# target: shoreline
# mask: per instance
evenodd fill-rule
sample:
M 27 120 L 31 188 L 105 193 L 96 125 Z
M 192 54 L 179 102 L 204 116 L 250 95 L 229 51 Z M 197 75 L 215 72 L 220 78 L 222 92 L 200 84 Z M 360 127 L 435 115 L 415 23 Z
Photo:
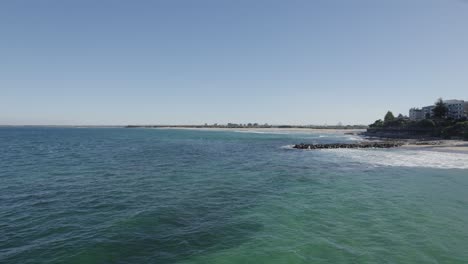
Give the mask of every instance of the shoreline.
M 376 137 L 369 136 L 364 133 L 367 129 L 346 129 L 324 128 L 225 128 L 203 127 L 173 127 L 169 126 L 167 127 L 155 127 L 150 129 L 188 130 L 209 131 L 227 131 L 250 132 L 275 133 L 286 132 L 300 134 L 313 134 L 317 133 L 328 134 L 334 134 L 351 135 L 359 137 L 363 141 L 391 141 L 393 142 L 398 141 L 404 144 L 396 148 L 400 149 L 428 151 L 445 152 L 468 154 L 468 142 L 461 140 L 453 140 L 437 139 L 433 138 L 429 139 L 423 139 L 411 138 L 413 139 Z
M 442 152 L 459 153 L 468 154 L 468 142 L 459 140 L 438 140 L 434 141 L 417 141 L 409 142 L 400 148 L 411 150 L 418 150 L 433 151 Z M 422 143 L 430 143 L 428 144 L 420 144 Z
M 318 133 L 316 132 L 331 134 L 348 134 L 353 135 L 360 136 L 359 133 L 365 132 L 365 129 L 346 129 L 324 128 L 231 128 L 221 127 L 217 128 L 211 127 L 173 127 L 169 126 L 167 127 L 151 127 L 148 129 L 159 129 L 182 130 L 188 130 L 211 131 L 228 131 L 263 132 L 273 132 L 271 133 L 280 132 L 306 133 Z
M 436 137 L 417 137 L 419 136 L 404 137 L 400 135 L 396 135 L 390 136 L 388 134 L 382 135 L 369 134 L 365 132 L 358 135 L 364 139 L 372 141 L 399 141 L 405 143 L 399 148 L 410 150 L 416 150 L 431 151 L 444 152 L 459 153 L 468 154 L 468 142 L 460 139 L 443 139 Z
M 457 153 L 468 154 L 468 141 L 459 140 L 451 139 L 416 139 L 412 138 L 408 139 L 397 138 L 399 139 L 391 138 L 383 138 L 373 137 L 369 138 L 364 135 L 360 135 L 364 140 L 375 141 L 379 141 L 383 142 L 387 141 L 391 142 L 396 141 L 404 143 L 400 146 L 398 148 L 409 150 L 433 151 L 438 152 L 444 152 Z
M 365 129 L 343 129 L 321 128 L 235 128 L 191 127 L 171 127 L 163 127 L 149 128 L 153 129 L 188 130 L 209 131 L 230 131 L 271 133 L 286 132 L 300 134 L 313 134 L 317 133 L 351 135 L 356 136 L 362 139 L 362 141 L 391 141 L 393 142 L 398 141 L 404 144 L 395 148 L 399 149 L 429 151 L 444 152 L 468 154 L 468 142 L 460 140 L 425 139 L 413 139 L 370 137 L 364 134 Z

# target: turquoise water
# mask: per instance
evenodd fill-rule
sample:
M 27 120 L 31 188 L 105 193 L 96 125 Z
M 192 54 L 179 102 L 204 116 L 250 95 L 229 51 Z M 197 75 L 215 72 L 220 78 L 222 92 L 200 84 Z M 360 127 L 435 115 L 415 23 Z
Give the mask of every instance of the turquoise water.
M 0 128 L 0 263 L 468 263 L 468 155 L 460 154 L 395 149 L 389 150 L 325 150 L 315 151 L 293 150 L 288 145 L 298 143 L 350 142 L 356 140 L 354 136 L 323 134 L 273 133 L 242 133 L 238 132 L 140 129 L 42 128 Z

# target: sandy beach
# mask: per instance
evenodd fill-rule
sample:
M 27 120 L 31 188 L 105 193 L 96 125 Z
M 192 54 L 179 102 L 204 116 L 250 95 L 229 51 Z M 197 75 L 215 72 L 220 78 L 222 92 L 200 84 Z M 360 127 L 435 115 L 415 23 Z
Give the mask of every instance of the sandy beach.
M 437 151 L 446 152 L 452 152 L 463 153 L 468 154 L 468 143 L 467 141 L 455 140 L 437 140 L 439 141 L 434 141 L 434 145 L 423 145 L 416 143 L 412 142 L 402 146 L 401 148 L 419 150 Z
M 191 130 L 214 131 L 243 131 L 248 132 L 281 133 L 279 132 L 286 133 L 298 133 L 302 134 L 307 133 L 315 134 L 319 133 L 332 134 L 357 134 L 367 131 L 364 129 L 327 129 L 305 128 L 207 128 L 201 127 L 197 128 L 193 127 L 160 127 L 151 129 L 182 129 Z

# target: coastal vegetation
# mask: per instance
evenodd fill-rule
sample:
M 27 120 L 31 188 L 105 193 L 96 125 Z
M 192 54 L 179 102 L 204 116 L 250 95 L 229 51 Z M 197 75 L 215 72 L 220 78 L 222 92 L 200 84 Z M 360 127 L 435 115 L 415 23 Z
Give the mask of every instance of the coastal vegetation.
M 370 124 L 367 133 L 370 135 L 397 137 L 434 137 L 446 139 L 461 139 L 468 140 L 468 122 L 466 117 L 458 119 L 449 118 L 447 114 L 449 110 L 442 99 L 438 99 L 435 103 L 431 114 L 426 114 L 425 118 L 421 120 L 412 120 L 400 114 L 396 118 L 391 111 L 387 112 L 383 119 L 376 120 L 373 124 Z

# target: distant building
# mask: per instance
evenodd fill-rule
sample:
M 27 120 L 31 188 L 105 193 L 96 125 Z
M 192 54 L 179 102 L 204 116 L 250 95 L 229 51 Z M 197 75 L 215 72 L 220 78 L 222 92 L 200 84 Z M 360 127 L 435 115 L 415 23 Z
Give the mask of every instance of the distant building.
M 429 106 L 422 107 L 423 117 L 424 118 L 426 119 L 429 118 L 433 117 L 433 109 L 436 107 L 433 105 Z
M 444 102 L 446 105 L 448 109 L 447 117 L 455 119 L 459 119 L 463 117 L 465 117 L 465 102 L 462 100 L 444 100 Z
M 464 117 L 468 117 L 468 103 L 463 100 L 458 100 L 452 99 L 454 100 L 445 100 L 443 101 L 448 108 L 447 117 L 455 119 L 459 119 Z M 416 108 L 410 108 L 409 113 L 410 120 L 416 121 L 433 117 L 433 110 L 435 107 L 435 105 L 426 106 L 421 108 L 422 109 Z
M 468 119 L 468 102 L 464 102 L 464 111 L 465 117 L 467 117 Z
M 425 118 L 423 113 L 422 109 L 415 108 L 411 108 L 409 111 L 409 119 L 413 121 L 416 121 L 421 120 Z

